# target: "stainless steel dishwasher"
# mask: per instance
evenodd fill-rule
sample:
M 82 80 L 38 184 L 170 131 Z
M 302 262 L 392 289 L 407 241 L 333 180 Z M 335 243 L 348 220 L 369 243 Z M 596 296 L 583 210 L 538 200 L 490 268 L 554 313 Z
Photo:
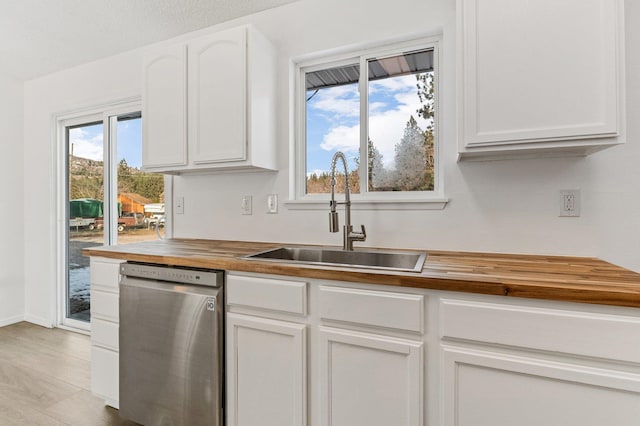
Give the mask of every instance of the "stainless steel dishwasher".
M 224 375 L 223 366 L 224 353 L 223 326 L 223 289 L 224 273 L 220 271 L 173 267 L 129 262 L 121 265 L 119 351 L 120 356 L 119 383 L 120 416 L 148 426 L 163 425 L 200 425 L 223 426 Z

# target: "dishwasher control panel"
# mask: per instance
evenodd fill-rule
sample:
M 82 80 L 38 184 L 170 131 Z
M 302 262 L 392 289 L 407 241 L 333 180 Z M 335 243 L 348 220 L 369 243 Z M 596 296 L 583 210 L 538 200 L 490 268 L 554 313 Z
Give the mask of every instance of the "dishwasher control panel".
M 188 268 L 177 267 L 166 265 L 127 262 L 120 265 L 120 271 L 121 275 L 126 276 L 161 281 L 217 287 L 221 286 L 223 282 L 223 271 Z

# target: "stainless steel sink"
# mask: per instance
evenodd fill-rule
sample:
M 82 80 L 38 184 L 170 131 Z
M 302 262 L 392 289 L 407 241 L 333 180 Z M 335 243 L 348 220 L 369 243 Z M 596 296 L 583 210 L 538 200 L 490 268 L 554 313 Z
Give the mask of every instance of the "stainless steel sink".
M 242 257 L 245 259 L 292 263 L 299 263 L 319 265 L 330 265 L 346 267 L 381 269 L 387 270 L 417 272 L 421 271 L 427 254 L 419 252 L 389 251 L 367 250 L 346 251 L 334 248 L 312 247 L 281 247 L 249 255 Z

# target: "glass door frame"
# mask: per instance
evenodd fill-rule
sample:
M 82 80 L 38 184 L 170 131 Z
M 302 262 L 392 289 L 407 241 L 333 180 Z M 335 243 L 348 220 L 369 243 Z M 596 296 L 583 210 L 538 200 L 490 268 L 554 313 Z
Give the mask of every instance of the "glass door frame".
M 68 249 L 69 229 L 69 217 L 68 136 L 68 128 L 93 123 L 102 123 L 103 129 L 104 199 L 109 208 L 104 210 L 104 245 L 117 244 L 117 221 L 111 219 L 118 217 L 117 202 L 112 202 L 117 195 L 117 117 L 141 111 L 141 101 L 138 97 L 57 115 L 55 119 L 57 128 L 56 189 L 56 214 L 57 218 L 56 241 L 56 263 L 57 311 L 56 326 L 87 333 L 91 330 L 90 322 L 67 318 L 68 290 L 68 271 L 69 253 Z

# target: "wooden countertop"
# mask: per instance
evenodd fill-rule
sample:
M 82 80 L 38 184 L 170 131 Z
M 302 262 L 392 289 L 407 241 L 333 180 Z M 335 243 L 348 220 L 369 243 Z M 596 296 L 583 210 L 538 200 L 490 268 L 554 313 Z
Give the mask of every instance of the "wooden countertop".
M 84 255 L 153 263 L 291 276 L 450 291 L 456 291 L 485 294 L 632 307 L 640 307 L 640 274 L 611 264 L 597 258 L 479 253 L 436 251 L 430 250 L 421 273 L 403 272 L 267 262 L 255 260 L 242 260 L 241 256 L 285 245 L 293 247 L 297 244 L 287 244 L 191 239 L 171 239 L 121 245 L 86 248 L 82 251 Z

